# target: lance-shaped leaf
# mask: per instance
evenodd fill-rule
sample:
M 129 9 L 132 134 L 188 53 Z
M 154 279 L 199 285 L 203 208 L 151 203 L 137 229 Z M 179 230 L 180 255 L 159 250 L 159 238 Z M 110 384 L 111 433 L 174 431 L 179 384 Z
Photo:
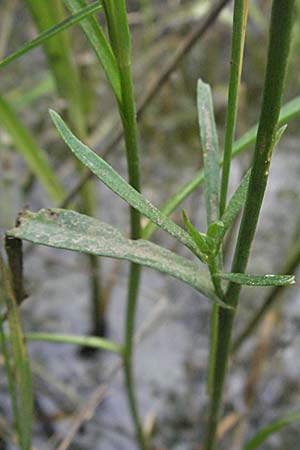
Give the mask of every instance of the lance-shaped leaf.
M 255 450 L 261 446 L 270 436 L 279 431 L 285 427 L 295 422 L 300 422 L 300 412 L 295 412 L 287 415 L 269 424 L 256 433 L 254 437 L 252 437 L 248 443 L 244 446 L 242 450 Z
M 185 211 L 186 210 L 182 210 L 182 214 L 184 223 L 190 235 L 194 241 L 197 245 L 202 255 L 201 256 L 201 261 L 207 264 L 208 260 L 208 255 L 212 254 L 211 253 L 211 242 L 207 239 L 209 239 L 207 236 L 200 232 L 193 226 L 188 217 Z
M 21 450 L 30 450 L 31 445 L 33 410 L 33 399 L 30 366 L 20 319 L 17 303 L 13 289 L 11 287 L 8 272 L 0 256 L 0 267 L 1 277 L 4 287 L 4 300 L 6 305 L 9 329 L 9 339 L 12 358 L 12 363 L 14 379 L 11 379 L 12 374 L 7 366 L 8 371 L 10 390 L 12 389 L 12 397 L 14 417 L 16 424 L 18 439 Z
M 58 34 L 74 25 L 90 15 L 95 13 L 101 9 L 102 9 L 102 4 L 98 1 L 82 9 L 77 13 L 72 15 L 66 19 L 54 26 L 48 29 L 40 34 L 35 38 L 26 44 L 18 50 L 5 58 L 4 60 L 0 61 L 0 68 L 5 66 L 27 53 L 31 50 L 44 43 L 50 39 Z
M 50 210 L 42 210 L 37 213 L 25 212 L 19 217 L 19 226 L 7 232 L 7 236 L 29 241 L 37 244 L 84 253 L 126 260 L 149 267 L 168 274 L 190 285 L 213 301 L 220 303 L 215 294 L 207 273 L 201 271 L 198 265 L 168 250 L 147 241 L 127 239 L 120 231 L 109 225 L 87 216 L 71 211 L 60 209 L 52 209 Z
M 199 79 L 197 87 L 197 96 L 198 114 L 200 130 L 201 146 L 203 155 L 204 171 L 204 187 L 207 218 L 208 227 L 213 222 L 217 221 L 219 216 L 219 150 L 218 139 L 214 117 L 212 97 L 210 86 Z
M 180 186 L 174 194 L 162 205 L 160 209 L 165 215 L 169 215 L 200 185 L 204 182 L 204 174 L 203 170 L 199 170 L 192 179 Z M 249 130 L 239 139 L 233 145 L 232 157 L 234 158 L 238 155 L 246 150 L 251 144 L 255 142 L 257 131 L 257 125 Z M 300 112 L 300 97 L 297 97 L 283 106 L 281 110 L 279 121 L 279 126 L 298 116 Z M 143 238 L 148 239 L 155 231 L 156 225 L 151 222 L 149 222 L 143 230 L 142 234 Z M 223 166 L 223 156 L 219 161 L 219 166 Z
M 130 205 L 153 222 L 158 226 L 176 238 L 184 245 L 199 256 L 198 248 L 192 239 L 184 230 L 163 214 L 137 191 L 131 186 L 107 163 L 99 156 L 85 145 L 78 139 L 73 134 L 58 114 L 53 111 L 49 112 L 57 129 L 64 140 L 75 156 L 89 169 L 110 189 Z
M 80 25 L 87 39 L 91 45 L 105 73 L 107 79 L 110 84 L 119 103 L 122 103 L 122 97 L 119 72 L 117 62 L 110 46 L 106 39 L 104 34 L 95 17 L 89 15 L 89 17 L 81 21 Z M 76 13 L 88 5 L 86 0 L 64 0 L 64 2 L 67 7 L 73 14 Z
M 238 284 L 242 285 L 255 286 L 286 286 L 291 285 L 295 283 L 295 277 L 292 275 L 257 275 L 237 273 L 225 273 L 221 272 L 214 275 L 214 277 L 218 278 Z
M 26 333 L 26 339 L 32 341 L 42 341 L 54 343 L 60 343 L 77 345 L 100 349 L 110 351 L 116 353 L 122 354 L 122 347 L 119 345 L 107 339 L 102 338 L 94 336 L 84 336 L 68 334 L 59 334 L 36 332 L 31 333 Z

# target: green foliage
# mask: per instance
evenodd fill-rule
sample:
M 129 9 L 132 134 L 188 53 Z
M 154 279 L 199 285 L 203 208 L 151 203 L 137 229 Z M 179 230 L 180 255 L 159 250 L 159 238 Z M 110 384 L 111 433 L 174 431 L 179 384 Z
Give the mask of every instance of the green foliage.
M 282 429 L 291 424 L 300 421 L 300 412 L 294 412 L 272 422 L 257 432 L 243 448 L 242 450 L 254 450 L 258 448 L 271 436 Z
M 86 37 L 94 51 L 105 73 L 107 79 L 119 103 L 122 103 L 122 97 L 119 72 L 114 54 L 111 49 L 100 26 L 94 17 L 89 17 L 80 22 L 80 25 Z M 63 0 L 68 9 L 74 14 L 87 6 L 86 0 Z
M 130 185 L 107 163 L 99 156 L 76 138 L 58 114 L 54 111 L 50 111 L 52 119 L 56 127 L 63 139 L 75 156 L 101 180 L 105 185 L 126 202 L 158 226 L 180 241 L 184 245 L 191 249 L 194 253 L 198 254 L 198 249 L 188 234 L 163 214 Z
M 141 240 L 133 241 L 124 237 L 118 230 L 109 225 L 87 216 L 71 211 L 56 209 L 42 210 L 37 213 L 25 212 L 19 219 L 20 225 L 7 232 L 7 236 L 29 241 L 38 244 L 90 254 L 126 260 L 161 271 L 181 280 L 190 285 L 213 301 L 220 303 L 213 291 L 212 286 L 207 277 L 206 273 L 200 271 L 198 265 L 168 250 L 146 241 Z
M 295 283 L 295 277 L 291 275 L 256 275 L 237 273 L 217 273 L 213 276 L 224 280 L 229 281 L 236 284 L 252 286 L 285 286 L 290 285 Z
M 203 157 L 204 169 L 204 182 L 205 200 L 208 226 L 213 222 L 217 221 L 219 216 L 219 147 L 214 116 L 211 88 L 200 79 L 197 86 L 197 96 L 198 114 L 200 130 L 201 145 Z
M 24 46 L 12 54 L 8 56 L 0 62 L 0 68 L 4 67 L 22 56 L 27 54 L 31 50 L 44 43 L 58 34 L 74 25 L 90 15 L 102 9 L 101 3 L 97 1 L 90 5 L 84 8 L 77 13 L 67 18 L 58 24 L 50 28 L 43 32 L 31 41 L 26 43 Z
M 9 329 L 9 337 L 4 336 L 2 318 L 0 318 L 0 332 L 1 344 L 5 361 L 5 365 L 12 405 L 19 445 L 21 450 L 30 450 L 31 446 L 32 425 L 33 417 L 33 402 L 32 387 L 30 365 L 21 324 L 16 298 L 10 283 L 10 279 L 8 271 L 5 266 L 1 254 L 0 257 L 0 280 L 2 283 L 0 305 L 6 305 Z
M 65 191 L 50 166 L 45 155 L 28 129 L 22 123 L 13 109 L 5 99 L 0 96 L 0 122 L 10 136 L 14 144 L 16 149 L 23 157 L 31 170 L 49 195 L 52 201 L 59 202 L 65 197 Z
M 68 344 L 79 345 L 99 349 L 110 351 L 115 353 L 122 354 L 122 347 L 109 340 L 93 336 L 83 336 L 67 334 L 38 333 L 26 333 L 26 339 L 32 341 L 42 341 L 54 343 L 63 343 Z

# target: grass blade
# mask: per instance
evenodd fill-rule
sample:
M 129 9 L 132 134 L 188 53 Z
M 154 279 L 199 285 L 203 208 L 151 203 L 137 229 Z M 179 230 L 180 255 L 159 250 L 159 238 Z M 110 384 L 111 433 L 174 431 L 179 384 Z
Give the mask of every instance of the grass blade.
M 213 222 L 217 221 L 219 216 L 218 207 L 219 209 L 219 148 L 215 122 L 214 118 L 212 96 L 210 86 L 199 79 L 197 87 L 197 96 L 198 114 L 200 130 L 201 145 L 203 154 L 204 172 L 204 186 L 207 217 L 207 222 L 208 226 Z
M 120 231 L 109 225 L 87 216 L 71 211 L 59 209 L 42 210 L 37 213 L 25 212 L 19 217 L 19 226 L 7 232 L 6 236 L 29 241 L 35 244 L 42 245 L 100 256 L 127 260 L 168 274 L 188 284 L 212 300 L 224 306 L 217 298 L 213 291 L 212 285 L 206 272 L 201 271 L 198 265 L 168 250 L 147 241 L 126 239 Z
M 44 341 L 54 343 L 58 343 L 71 344 L 106 350 L 121 354 L 122 352 L 122 347 L 119 345 L 111 341 L 106 339 L 93 336 L 84 336 L 67 334 L 63 334 L 43 333 L 33 332 L 35 333 L 26 333 L 26 339 L 32 341 Z
M 300 422 L 300 412 L 295 412 L 287 415 L 273 422 L 266 426 L 256 433 L 254 437 L 244 446 L 242 450 L 255 450 L 260 447 L 260 445 L 264 443 L 270 436 L 279 431 L 285 427 L 295 422 Z
M 122 104 L 122 97 L 119 72 L 115 57 L 110 46 L 107 41 L 102 30 L 97 21 L 94 17 L 90 16 L 79 23 L 87 39 L 90 43 L 105 73 L 107 79 L 111 86 L 119 104 Z M 71 13 L 75 14 L 83 8 L 87 6 L 86 0 L 64 0 L 65 4 Z
M 257 275 L 238 273 L 225 273 L 221 272 L 214 274 L 214 277 L 222 279 L 237 284 L 241 285 L 256 286 L 286 286 L 290 285 L 295 284 L 295 275 Z
M 27 53 L 31 50 L 44 43 L 50 39 L 58 34 L 74 25 L 90 15 L 93 14 L 102 9 L 102 5 L 98 0 L 92 4 L 84 8 L 77 13 L 67 18 L 58 24 L 50 28 L 43 32 L 38 36 L 31 41 L 27 43 L 21 48 L 1 61 L 0 62 L 0 68 L 4 67 L 22 56 Z
M 5 300 L 7 311 L 9 330 L 9 335 L 10 347 L 12 355 L 14 379 L 14 388 L 16 399 L 16 425 L 19 443 L 21 450 L 30 450 L 31 446 L 33 411 L 33 401 L 31 375 L 30 366 L 28 357 L 17 304 L 10 282 L 8 274 L 1 260 L 1 269 L 5 287 Z
M 49 111 L 52 119 L 60 135 L 76 157 L 98 177 L 104 184 L 121 198 L 138 211 L 152 221 L 158 226 L 179 240 L 182 244 L 186 246 L 197 255 L 199 254 L 197 246 L 188 234 L 180 227 L 164 215 L 121 177 L 115 170 L 100 157 L 75 137 L 59 115 L 53 111 Z
M 33 137 L 21 122 L 11 106 L 6 101 L 3 97 L 0 96 L 0 122 L 10 136 L 16 148 L 25 160 L 28 166 L 42 185 L 53 202 L 57 203 L 61 202 L 65 195 L 64 190 L 50 166 L 44 154 Z

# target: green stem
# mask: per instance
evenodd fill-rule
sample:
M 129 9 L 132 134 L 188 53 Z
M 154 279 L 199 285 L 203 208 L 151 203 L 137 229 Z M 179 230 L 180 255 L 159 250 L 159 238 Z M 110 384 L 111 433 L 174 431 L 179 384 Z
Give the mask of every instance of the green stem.
M 142 428 L 134 386 L 135 386 L 133 368 L 133 356 L 134 346 L 133 342 L 134 336 L 136 312 L 138 297 L 141 267 L 131 263 L 127 299 L 127 309 L 125 331 L 124 369 L 126 389 L 131 413 L 135 426 L 137 439 L 139 443 L 141 450 L 146 450 L 147 447 Z M 128 167 L 129 182 L 136 190 L 140 191 L 139 153 L 138 149 L 137 132 L 137 128 L 131 71 L 130 65 L 120 66 L 120 75 L 121 87 L 123 95 L 122 100 L 122 107 L 120 111 L 124 130 L 124 135 L 126 146 L 126 152 Z M 140 214 L 136 209 L 130 207 L 131 239 L 139 239 L 141 235 Z
M 285 0 L 283 5 L 283 0 L 273 0 L 268 57 L 260 119 L 247 198 L 241 224 L 231 272 L 244 273 L 246 269 L 251 247 L 254 237 L 267 182 L 270 162 L 278 121 L 286 71 L 291 37 L 292 21 L 295 0 Z M 214 374 L 214 388 L 209 410 L 209 418 L 204 450 L 215 450 L 216 440 L 216 433 L 222 402 L 223 390 L 231 344 L 231 335 L 235 311 L 221 308 L 219 317 L 218 342 L 216 356 L 216 367 L 218 367 Z M 238 284 L 230 283 L 226 293 L 226 301 L 235 308 L 237 307 L 241 288 Z
M 230 74 L 228 98 L 228 104 L 226 122 L 226 127 L 224 153 L 224 159 L 222 176 L 220 200 L 220 216 L 224 213 L 225 210 L 232 155 L 232 151 L 236 122 L 238 103 L 238 95 L 239 91 L 242 67 L 247 19 L 248 13 L 248 0 L 235 0 L 234 5 L 233 27 Z
M 115 55 L 119 70 L 122 98 L 118 103 L 121 118 L 124 132 L 128 170 L 129 183 L 138 191 L 140 191 L 140 178 L 139 159 L 138 138 L 135 103 L 131 69 L 131 42 L 128 24 L 125 0 L 117 0 L 113 3 L 109 0 L 104 0 L 103 3 L 108 23 L 110 42 Z M 140 419 L 135 391 L 135 385 L 133 365 L 134 339 L 135 322 L 141 269 L 137 264 L 131 264 L 127 297 L 127 308 L 124 341 L 124 368 L 125 382 L 128 401 L 135 428 L 137 440 L 141 450 L 146 450 L 147 446 Z M 130 234 L 132 239 L 139 239 L 141 236 L 140 213 L 131 207 L 130 210 L 130 225 L 131 230 Z
M 229 178 L 236 121 L 238 101 L 238 97 L 242 67 L 248 9 L 248 0 L 235 0 L 234 4 L 233 27 L 231 55 L 231 61 L 227 112 L 225 142 L 223 160 L 223 166 L 220 197 L 220 217 L 225 212 Z M 212 396 L 215 365 L 215 358 L 217 350 L 219 318 L 219 307 L 214 304 L 211 319 L 210 347 L 208 373 L 208 392 Z

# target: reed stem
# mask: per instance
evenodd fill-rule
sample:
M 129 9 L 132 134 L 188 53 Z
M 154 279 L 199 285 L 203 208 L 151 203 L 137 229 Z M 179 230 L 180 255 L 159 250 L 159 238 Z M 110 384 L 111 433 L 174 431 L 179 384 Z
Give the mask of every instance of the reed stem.
M 109 0 L 104 0 L 103 3 L 108 24 L 109 37 L 119 70 L 122 98 L 118 103 L 119 111 L 124 132 L 129 183 L 138 191 L 140 191 L 140 169 L 139 158 L 138 137 L 135 102 L 131 68 L 131 40 L 127 17 L 126 6 L 125 0 L 117 0 L 113 3 Z M 135 390 L 135 385 L 133 363 L 135 322 L 138 297 L 141 268 L 136 264 L 131 264 L 130 268 L 129 281 L 127 295 L 127 307 L 124 338 L 124 355 L 123 359 L 124 367 L 125 384 L 129 406 L 134 424 L 137 441 L 141 450 L 147 450 L 147 444 L 143 433 Z M 139 239 L 141 236 L 140 213 L 132 207 L 130 209 L 130 233 L 131 239 Z
M 268 56 L 259 126 L 254 155 L 250 182 L 232 267 L 232 272 L 244 273 L 246 269 L 251 247 L 254 237 L 265 191 L 267 183 L 272 151 L 277 127 L 286 71 L 291 37 L 292 21 L 295 0 L 273 0 L 270 30 Z M 214 450 L 216 446 L 216 433 L 222 402 L 223 390 L 231 344 L 231 335 L 235 311 L 228 309 L 220 309 L 216 358 L 216 365 L 218 369 L 214 373 L 213 391 L 209 409 L 209 417 L 204 450 Z M 235 308 L 238 304 L 241 286 L 230 282 L 226 294 L 226 301 Z
M 230 78 L 229 82 L 228 103 L 226 122 L 226 127 L 224 151 L 224 159 L 222 175 L 220 199 L 220 215 L 222 216 L 225 210 L 232 156 L 232 149 L 233 147 L 238 105 L 238 97 L 241 77 L 245 39 L 248 11 L 248 0 L 235 0 L 234 4 L 233 27 L 231 55 Z

